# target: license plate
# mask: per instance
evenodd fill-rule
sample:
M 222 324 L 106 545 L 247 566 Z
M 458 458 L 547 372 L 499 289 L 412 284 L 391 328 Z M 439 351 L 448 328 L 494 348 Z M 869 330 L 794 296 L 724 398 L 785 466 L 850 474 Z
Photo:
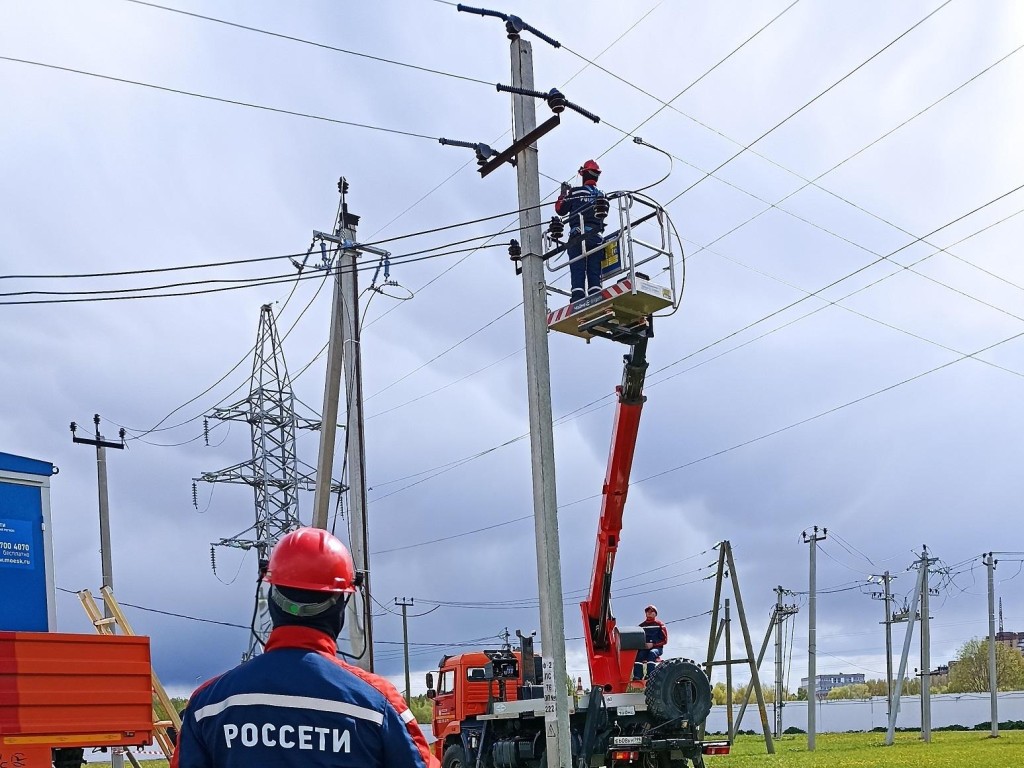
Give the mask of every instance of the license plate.
M 628 706 L 617 706 L 617 714 L 621 716 L 630 715 L 635 715 L 635 706 L 630 705 Z
M 613 737 L 612 742 L 613 746 L 638 746 L 642 745 L 642 737 L 638 736 L 624 736 L 620 737 Z

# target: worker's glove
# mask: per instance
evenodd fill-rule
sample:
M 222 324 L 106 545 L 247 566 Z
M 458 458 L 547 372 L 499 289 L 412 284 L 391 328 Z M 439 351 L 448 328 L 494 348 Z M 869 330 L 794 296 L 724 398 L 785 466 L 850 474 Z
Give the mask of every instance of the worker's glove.
M 559 199 L 562 199 L 567 196 L 571 193 L 571 185 L 566 182 L 562 182 L 561 185 Z

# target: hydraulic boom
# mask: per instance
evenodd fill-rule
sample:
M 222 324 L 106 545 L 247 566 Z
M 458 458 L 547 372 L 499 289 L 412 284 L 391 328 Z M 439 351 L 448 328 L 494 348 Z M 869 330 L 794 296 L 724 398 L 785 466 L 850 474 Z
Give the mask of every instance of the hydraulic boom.
M 645 639 L 641 627 L 617 628 L 611 609 L 611 584 L 641 413 L 645 399 L 643 389 L 648 363 L 646 359 L 647 335 L 632 343 L 630 354 L 625 355 L 622 384 L 615 389 L 618 398 L 606 476 L 604 483 L 595 554 L 588 597 L 581 605 L 592 685 L 597 689 L 618 693 L 626 690 L 631 678 L 636 651 L 644 647 Z

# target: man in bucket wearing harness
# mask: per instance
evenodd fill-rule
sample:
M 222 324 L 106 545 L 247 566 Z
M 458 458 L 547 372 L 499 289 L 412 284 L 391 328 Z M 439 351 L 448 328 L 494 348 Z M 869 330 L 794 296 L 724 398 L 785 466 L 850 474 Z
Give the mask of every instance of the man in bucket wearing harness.
M 595 200 L 605 197 L 597 185 L 601 171 L 596 161 L 588 159 L 578 171 L 582 179 L 582 186 L 574 187 L 564 184 L 560 195 L 555 204 L 555 211 L 561 216 L 566 216 L 570 230 L 567 251 L 569 259 L 571 290 L 571 302 L 579 301 L 589 294 L 599 293 L 602 287 L 601 266 L 604 250 L 598 250 L 582 258 L 583 252 L 598 248 L 602 242 L 602 232 L 605 225 L 595 206 Z
M 274 627 L 263 653 L 205 684 L 194 692 L 184 713 L 171 768 L 235 768 L 241 766 L 367 767 L 434 768 L 438 766 L 414 717 L 397 690 L 385 680 L 341 661 L 336 655 L 336 639 L 342 630 L 346 602 L 358 586 L 352 558 L 342 542 L 323 529 L 301 528 L 283 536 L 272 552 L 265 578 L 270 583 L 269 610 Z

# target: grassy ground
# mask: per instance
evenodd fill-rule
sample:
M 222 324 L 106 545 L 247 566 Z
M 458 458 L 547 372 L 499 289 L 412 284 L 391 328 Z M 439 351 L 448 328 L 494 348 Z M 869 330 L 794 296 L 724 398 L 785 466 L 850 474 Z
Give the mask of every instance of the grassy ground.
M 764 741 L 759 737 L 739 736 L 731 755 L 706 759 L 707 768 L 765 768 L 772 765 L 781 768 L 904 768 L 959 768 L 963 766 L 979 766 L 985 768 L 1022 768 L 1024 764 L 1024 731 L 1003 731 L 998 739 L 989 738 L 987 732 L 934 732 L 931 744 L 923 743 L 916 733 L 897 733 L 895 745 L 888 747 L 884 745 L 885 734 L 826 734 L 817 736 L 815 752 L 808 752 L 806 735 L 786 736 L 776 742 L 776 755 L 766 756 Z M 140 761 L 145 768 L 166 768 L 168 763 L 162 760 Z
M 815 752 L 807 752 L 807 737 L 803 735 L 785 736 L 775 742 L 776 756 L 766 756 L 764 740 L 759 737 L 739 736 L 730 756 L 707 758 L 708 768 L 748 768 L 776 765 L 782 768 L 808 768 L 812 766 L 827 766 L 831 768 L 902 768 L 956 768 L 960 766 L 983 766 L 987 768 L 1021 768 L 1024 764 L 1024 731 L 1005 731 L 996 739 L 991 739 L 987 732 L 933 732 L 931 744 L 924 743 L 916 733 L 897 733 L 894 746 L 886 747 L 884 733 L 854 734 L 827 734 L 817 736 Z

